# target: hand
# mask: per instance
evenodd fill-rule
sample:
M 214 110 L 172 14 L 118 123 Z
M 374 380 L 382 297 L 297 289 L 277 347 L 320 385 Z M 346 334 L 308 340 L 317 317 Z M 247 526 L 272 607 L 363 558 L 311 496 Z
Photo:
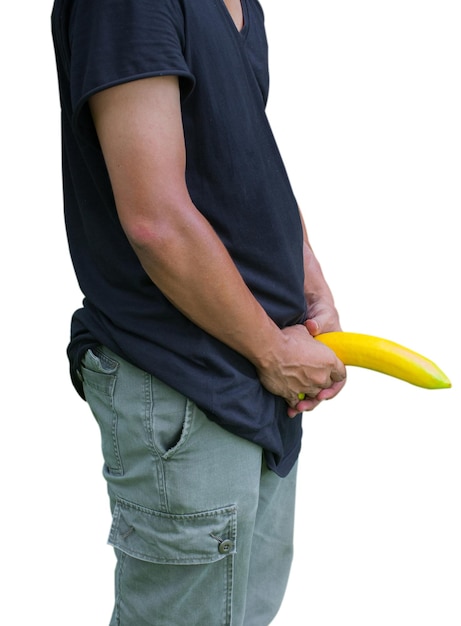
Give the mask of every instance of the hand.
M 325 332 L 341 331 L 341 329 L 336 308 L 318 303 L 310 308 L 311 318 L 307 319 L 304 325 L 312 337 Z M 306 397 L 298 402 L 294 408 L 288 407 L 288 416 L 293 417 L 301 412 L 310 411 L 317 407 L 322 401 L 331 399 L 337 395 L 342 389 L 346 382 L 346 377 L 343 380 L 332 384 L 330 388 L 322 390 L 315 398 Z
M 330 388 L 322 390 L 315 398 L 311 398 L 307 397 L 297 403 L 294 408 L 290 406 L 287 410 L 287 415 L 291 418 L 302 412 L 312 411 L 314 409 L 324 400 L 329 400 L 336 396 L 342 389 L 346 383 L 346 379 L 341 380 L 343 381 L 333 383 Z
M 304 324 L 310 334 L 314 337 L 319 334 L 327 332 L 340 331 L 341 329 L 339 318 L 336 308 L 332 304 L 323 302 L 320 300 L 308 306 L 309 317 Z
M 289 406 L 288 413 L 291 417 L 303 410 L 312 410 L 321 400 L 333 397 L 337 394 L 346 376 L 345 366 L 336 356 L 334 352 L 319 342 L 315 341 L 303 325 L 295 325 L 280 331 L 278 343 L 272 346 L 266 355 L 264 361 L 257 366 L 258 373 L 262 384 L 271 392 L 284 398 Z M 298 396 L 299 392 L 305 394 L 305 399 L 300 401 Z

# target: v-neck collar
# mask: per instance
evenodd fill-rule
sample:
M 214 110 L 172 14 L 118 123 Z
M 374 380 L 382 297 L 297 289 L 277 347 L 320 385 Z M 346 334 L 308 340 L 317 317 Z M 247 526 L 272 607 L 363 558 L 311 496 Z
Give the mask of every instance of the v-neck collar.
M 227 18 L 231 23 L 236 33 L 244 38 L 248 29 L 249 14 L 247 4 L 247 0 L 240 0 L 242 10 L 243 18 L 243 25 L 241 29 L 238 28 L 227 6 L 223 0 L 217 0 L 222 6 L 227 16 Z

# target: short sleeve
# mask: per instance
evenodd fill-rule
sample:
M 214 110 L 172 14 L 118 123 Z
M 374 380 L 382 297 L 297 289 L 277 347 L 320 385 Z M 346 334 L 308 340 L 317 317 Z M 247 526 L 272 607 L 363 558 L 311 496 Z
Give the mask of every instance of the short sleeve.
M 180 0 L 75 0 L 69 24 L 70 70 L 70 82 L 74 130 L 85 131 L 92 123 L 86 104 L 90 96 L 99 91 L 118 84 L 152 76 L 173 75 L 179 76 L 183 98 L 193 89 L 194 78 L 184 58 L 185 40 L 184 18 Z

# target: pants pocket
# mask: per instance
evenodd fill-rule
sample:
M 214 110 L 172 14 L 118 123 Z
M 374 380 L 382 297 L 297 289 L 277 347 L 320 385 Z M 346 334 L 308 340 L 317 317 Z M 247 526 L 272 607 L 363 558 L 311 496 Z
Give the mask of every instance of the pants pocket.
M 82 361 L 80 369 L 86 399 L 97 422 L 101 432 L 102 449 L 106 471 L 110 474 L 123 476 L 123 469 L 118 437 L 118 417 L 114 404 L 114 394 L 119 363 L 98 349 L 87 351 Z
M 166 460 L 175 455 L 186 442 L 190 432 L 195 406 L 189 399 L 153 376 L 150 378 L 149 401 L 149 427 L 153 446 L 160 457 Z
M 109 542 L 115 549 L 118 561 L 116 579 L 116 601 L 113 624 L 127 625 L 184 626 L 226 626 L 231 624 L 233 559 L 236 551 L 237 531 L 237 507 L 233 506 L 190 514 L 176 515 L 160 512 L 117 499 L 115 504 Z
M 109 543 L 116 548 L 135 558 L 159 564 L 179 564 L 186 565 L 216 562 L 236 552 L 236 529 L 237 509 L 233 506 L 210 511 L 179 515 L 156 511 L 118 499 L 115 505 Z

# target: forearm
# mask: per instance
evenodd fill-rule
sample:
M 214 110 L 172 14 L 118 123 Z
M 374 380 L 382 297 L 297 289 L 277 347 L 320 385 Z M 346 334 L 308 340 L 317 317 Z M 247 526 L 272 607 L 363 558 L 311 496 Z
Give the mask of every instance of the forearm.
M 335 304 L 332 292 L 326 280 L 319 262 L 311 246 L 301 212 L 300 213 L 303 232 L 303 252 L 304 274 L 304 291 L 308 308 L 308 312 L 309 318 L 316 317 L 319 323 L 318 332 L 327 332 L 333 330 L 340 330 L 339 316 Z
M 311 304 L 316 301 L 321 300 L 334 307 L 334 300 L 332 292 L 325 278 L 320 264 L 308 242 L 304 241 L 303 251 L 304 265 L 304 290 L 307 301 Z
M 275 346 L 283 339 L 280 331 L 251 293 L 242 278 L 226 249 L 208 222 L 185 196 L 174 207 L 168 206 L 162 212 L 165 217 L 150 228 L 145 224 L 141 231 L 128 230 L 127 235 L 147 274 L 174 306 L 197 325 L 247 358 L 257 366 L 264 362 L 268 346 Z
M 276 395 L 283 397 L 292 408 L 299 404 L 298 394 L 301 390 L 308 398 L 315 398 L 321 390 L 331 389 L 334 394 L 336 381 L 344 379 L 344 368 L 331 351 L 315 340 L 299 325 L 282 330 L 271 320 L 249 290 L 225 248 L 211 226 L 195 208 L 176 207 L 176 211 L 169 208 L 164 213 L 170 217 L 157 222 L 152 230 L 146 223 L 126 232 L 146 272 L 173 305 L 196 324 L 244 356 L 253 363 L 263 386 Z M 309 410 L 317 404 L 317 400 L 307 399 L 300 410 Z M 289 415 L 294 415 L 299 409 L 290 409 Z
M 89 102 L 110 178 L 120 222 L 146 273 L 173 305 L 198 326 L 241 354 L 254 364 L 262 384 L 271 392 L 284 398 L 292 407 L 297 405 L 300 391 L 313 398 L 322 390 L 331 388 L 335 381 L 344 379 L 344 368 L 332 351 L 316 341 L 299 325 L 282 330 L 273 322 L 249 290 L 228 252 L 211 225 L 194 205 L 188 191 L 185 178 L 186 156 L 177 79 L 173 77 L 158 77 L 120 85 L 94 95 Z

